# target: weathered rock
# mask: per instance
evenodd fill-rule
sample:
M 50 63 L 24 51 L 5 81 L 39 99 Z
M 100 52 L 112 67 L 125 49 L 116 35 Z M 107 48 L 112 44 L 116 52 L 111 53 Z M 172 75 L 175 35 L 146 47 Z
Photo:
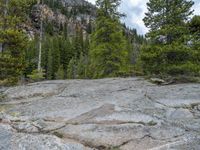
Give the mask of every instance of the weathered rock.
M 35 134 L 31 134 L 19 133 L 12 129 L 11 126 L 7 125 L 4 125 L 0 124 L 0 149 L 3 150 L 47 150 L 93 150 L 85 146 L 80 143 L 73 141 L 73 142 L 69 140 L 65 139 L 65 140 L 60 139 L 57 137 L 51 135 Z
M 120 147 L 121 150 L 150 150 L 151 148 L 155 148 L 155 147 L 163 145 L 167 143 L 168 142 L 153 139 L 150 137 L 147 136 L 145 137 L 141 140 L 141 139 L 131 141 Z
M 196 108 L 199 112 L 200 110 L 200 103 Z
M 120 78 L 111 79 L 89 80 L 82 80 L 48 81 L 21 86 L 8 88 L 5 92 L 8 99 L 4 100 L 4 105 L 8 104 L 13 106 L 5 109 L 3 115 L 0 115 L 0 149 L 16 150 L 12 148 L 15 147 L 19 150 L 31 148 L 35 150 L 44 149 L 71 149 L 77 150 L 88 149 L 87 146 L 101 150 L 104 149 L 118 148 L 124 150 L 143 150 L 150 149 L 154 150 L 177 149 L 175 150 L 199 149 L 200 117 L 199 105 L 200 103 L 200 84 L 182 84 L 162 86 L 158 86 L 147 81 L 141 78 L 128 78 L 124 79 Z
M 54 136 L 48 135 L 38 135 L 20 134 L 16 134 L 12 139 L 13 143 L 11 144 L 13 148 L 17 149 L 18 150 L 25 150 L 23 149 L 30 150 L 82 150 L 87 149 L 89 150 L 89 148 L 87 148 L 81 144 L 79 143 L 65 143 L 60 139 Z
M 31 133 L 38 133 L 39 131 L 37 127 L 33 126 L 34 125 L 30 122 L 18 122 L 20 123 L 15 123 L 13 124 L 13 128 L 15 128 L 18 132 Z
M 179 108 L 181 109 L 177 109 L 173 111 L 169 112 L 168 117 L 170 119 L 183 119 L 192 118 L 193 116 L 193 114 L 187 109 Z
M 12 128 L 8 125 L 6 125 L 0 124 L 0 149 L 3 150 L 11 150 L 11 146 L 12 140 L 11 142 L 12 134 Z
M 163 126 L 155 127 L 150 128 L 149 133 L 150 133 L 149 135 L 154 139 L 163 141 L 172 140 L 174 139 L 172 138 L 177 139 L 175 138 L 180 137 L 184 135 L 185 133 L 185 129 L 183 129 L 180 127 L 171 126 L 167 125 L 161 125 Z
M 112 146 L 117 147 L 130 140 L 142 139 L 144 136 L 148 134 L 148 133 L 146 129 L 147 128 L 142 125 L 128 123 L 124 124 L 117 124 L 105 125 L 101 124 L 97 125 L 93 124 L 73 125 L 69 125 L 62 129 L 58 130 L 58 132 L 67 138 L 74 139 L 81 142 L 81 143 L 85 143 L 87 145 L 91 145 L 91 147 L 103 147 L 107 148 L 112 147 Z

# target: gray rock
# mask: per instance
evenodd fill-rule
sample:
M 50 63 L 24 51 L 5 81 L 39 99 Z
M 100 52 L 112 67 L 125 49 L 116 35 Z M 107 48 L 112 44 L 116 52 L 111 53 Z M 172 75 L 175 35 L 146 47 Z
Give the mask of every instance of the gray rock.
M 198 105 L 197 108 L 198 111 L 200 111 L 200 105 Z
M 12 134 L 12 128 L 8 125 L 6 125 L 0 124 L 0 149 L 3 150 L 9 150 L 11 149 L 11 145 L 12 141 L 11 142 Z
M 87 149 L 89 150 L 89 148 L 87 148 L 81 144 L 79 143 L 65 143 L 60 139 L 54 136 L 48 135 L 36 135 L 20 134 L 16 134 L 18 135 L 14 136 L 12 140 L 15 141 L 12 143 L 12 147 L 15 149 L 20 150 L 56 150 L 82 150 Z
M 192 118 L 193 116 L 193 114 L 187 109 L 179 108 L 181 109 L 177 109 L 173 111 L 169 114 L 168 113 L 168 118 L 171 119 L 183 119 Z
M 20 122 L 18 123 L 14 123 L 13 126 L 18 132 L 33 133 L 38 133 L 39 131 L 37 127 L 33 126 L 34 125 L 30 122 Z
M 152 149 L 184 149 L 199 149 L 199 145 L 200 121 L 199 117 L 200 91 L 200 84 L 182 84 L 162 86 L 158 86 L 147 81 L 141 78 L 108 78 L 110 79 L 90 80 L 71 80 L 47 81 L 35 83 L 23 86 L 11 87 L 4 91 L 9 98 L 5 103 L 13 106 L 4 108 L 4 114 L 0 115 L 0 145 L 3 149 L 15 150 L 14 147 L 18 150 L 28 149 L 48 149 L 71 149 L 78 150 L 94 148 L 101 149 L 109 149 L 116 147 L 124 150 L 135 149 L 139 150 Z M 12 114 L 17 114 L 16 117 L 12 117 Z M 3 118 L 6 121 L 2 122 Z

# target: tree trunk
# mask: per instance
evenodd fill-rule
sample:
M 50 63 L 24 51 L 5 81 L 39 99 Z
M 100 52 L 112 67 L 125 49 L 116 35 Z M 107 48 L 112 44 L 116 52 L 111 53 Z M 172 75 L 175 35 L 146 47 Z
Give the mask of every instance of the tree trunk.
M 42 9 L 40 12 L 40 32 L 39 45 L 39 50 L 38 63 L 38 72 L 42 71 L 41 70 L 41 62 L 42 48 L 42 43 L 43 29 L 43 24 L 42 13 Z M 42 1 L 42 6 L 43 4 L 43 0 Z

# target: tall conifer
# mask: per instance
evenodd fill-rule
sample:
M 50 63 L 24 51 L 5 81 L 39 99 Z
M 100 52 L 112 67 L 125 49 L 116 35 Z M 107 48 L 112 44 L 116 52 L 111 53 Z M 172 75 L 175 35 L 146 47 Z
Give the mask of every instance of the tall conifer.
M 90 66 L 92 70 L 92 77 L 95 78 L 99 78 L 109 76 L 116 76 L 122 71 L 124 66 L 126 62 L 127 53 L 126 46 L 125 38 L 122 33 L 122 27 L 119 20 L 121 16 L 121 14 L 117 11 L 118 7 L 120 4 L 120 0 L 97 0 L 96 3 L 98 8 L 96 21 L 95 30 L 92 35 L 90 50 L 90 61 L 91 65 Z

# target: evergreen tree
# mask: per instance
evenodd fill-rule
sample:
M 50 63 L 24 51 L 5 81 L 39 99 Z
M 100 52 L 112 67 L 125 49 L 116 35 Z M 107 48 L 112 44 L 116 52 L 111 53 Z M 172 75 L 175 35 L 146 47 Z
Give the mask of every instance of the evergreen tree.
M 56 79 L 56 72 L 58 71 L 60 64 L 60 52 L 59 45 L 59 41 L 58 37 L 54 37 L 51 42 L 53 43 L 52 56 L 52 65 L 53 79 Z
M 77 24 L 76 27 L 76 31 L 75 35 L 72 40 L 72 44 L 74 55 L 75 56 L 78 58 L 79 58 L 81 53 L 83 52 L 84 46 L 83 31 L 81 27 Z
M 70 61 L 73 56 L 73 51 L 71 43 L 68 37 L 64 37 L 66 38 L 61 38 L 60 41 L 61 46 L 60 49 L 60 63 L 62 64 L 64 72 L 64 77 L 66 80 L 67 76 L 67 73 L 68 65 Z
M 88 57 L 83 55 L 82 53 L 80 56 L 80 58 L 77 64 L 77 70 L 78 78 L 83 79 L 87 78 L 87 73 L 88 61 Z
M 120 0 L 116 0 L 112 1 L 108 0 L 97 0 L 96 4 L 98 8 L 96 22 L 95 30 L 92 35 L 90 50 L 90 64 L 91 62 L 90 69 L 93 71 L 91 72 L 93 78 L 99 78 L 109 76 L 116 76 L 123 70 L 126 63 L 127 54 L 125 37 L 123 36 L 122 31 L 122 27 L 120 23 L 119 19 L 121 15 L 117 10 L 117 9 L 120 4 Z
M 196 50 L 200 45 L 200 39 L 199 41 L 200 37 L 200 16 L 194 16 L 191 20 L 188 25 L 189 25 L 189 35 L 191 38 L 191 40 L 196 47 Z
M 0 80 L 10 80 L 7 82 L 13 83 L 13 84 L 17 82 L 25 67 L 25 60 L 24 55 L 25 51 L 28 41 L 28 39 L 26 35 L 20 27 L 22 24 L 26 19 L 25 18 L 27 10 L 30 6 L 31 2 L 30 1 L 22 0 L 1 0 L 0 3 L 0 49 L 1 53 L 0 58 L 1 56 L 0 72 L 1 72 L 0 76 Z
M 197 64 L 199 64 L 200 67 L 200 16 L 194 16 L 190 22 L 189 23 L 189 29 L 190 33 L 189 31 L 190 35 L 189 33 L 190 40 L 189 43 L 190 41 L 192 45 L 191 45 L 193 50 L 195 53 L 194 57 L 197 58 L 193 60 L 196 60 Z
M 189 23 L 189 28 L 191 33 L 194 33 L 199 35 L 200 37 L 200 16 L 195 15 L 191 20 Z
M 156 36 L 163 36 L 166 41 L 164 44 L 161 42 L 157 43 L 153 43 L 150 45 L 143 47 L 140 56 L 140 64 L 145 74 L 151 74 L 149 75 L 155 74 L 161 76 L 187 76 L 200 76 L 200 67 L 199 62 L 198 51 L 193 48 L 187 44 L 188 42 L 188 28 L 186 22 L 189 18 L 192 13 L 191 8 L 194 2 L 185 0 L 164 0 L 158 1 L 154 0 L 150 0 L 147 4 L 149 11 L 144 19 L 145 25 L 151 29 L 148 35 L 150 36 L 151 40 L 155 40 Z
M 53 69 L 52 68 L 53 64 L 52 60 L 53 62 L 52 49 L 51 47 L 48 51 L 48 57 L 47 68 L 46 73 L 48 74 L 46 76 L 48 77 L 46 78 L 50 80 L 53 79 Z
M 76 79 L 77 77 L 77 58 L 75 57 L 73 57 L 70 61 L 68 66 L 67 77 L 69 79 Z
M 32 41 L 30 41 L 26 49 L 25 53 L 26 67 L 24 73 L 26 79 L 27 75 L 31 74 L 33 70 L 35 70 L 37 68 L 37 64 L 38 50 L 38 45 L 37 47 L 38 41 L 36 36 L 35 39 Z
M 63 65 L 61 65 L 58 70 L 56 74 L 56 79 L 64 79 L 64 72 Z
M 186 25 L 185 24 L 188 19 L 188 17 L 194 12 L 191 9 L 194 3 L 192 0 L 150 0 L 147 4 L 147 6 L 148 12 L 144 14 L 146 15 L 144 19 L 143 20 L 146 26 L 146 27 L 150 28 L 150 33 L 149 31 L 148 36 L 152 39 L 150 40 L 154 40 L 162 35 L 163 37 L 164 35 L 166 39 L 166 43 L 170 44 L 171 43 L 175 40 L 179 39 L 181 35 L 184 35 L 187 31 Z
M 83 55 L 88 56 L 90 43 L 89 39 L 89 35 L 86 35 L 86 37 L 84 41 L 83 53 L 82 51 Z
M 47 78 L 48 62 L 50 48 L 51 50 L 53 46 L 52 46 L 53 44 L 51 42 L 51 36 L 47 35 L 49 34 L 44 34 L 44 37 L 42 41 L 43 45 L 42 43 L 42 49 L 41 58 L 42 56 L 41 61 L 41 66 L 45 71 L 45 78 Z M 36 57 L 38 61 L 38 45 L 37 47 L 37 51 L 36 49 L 37 53 L 37 56 Z

